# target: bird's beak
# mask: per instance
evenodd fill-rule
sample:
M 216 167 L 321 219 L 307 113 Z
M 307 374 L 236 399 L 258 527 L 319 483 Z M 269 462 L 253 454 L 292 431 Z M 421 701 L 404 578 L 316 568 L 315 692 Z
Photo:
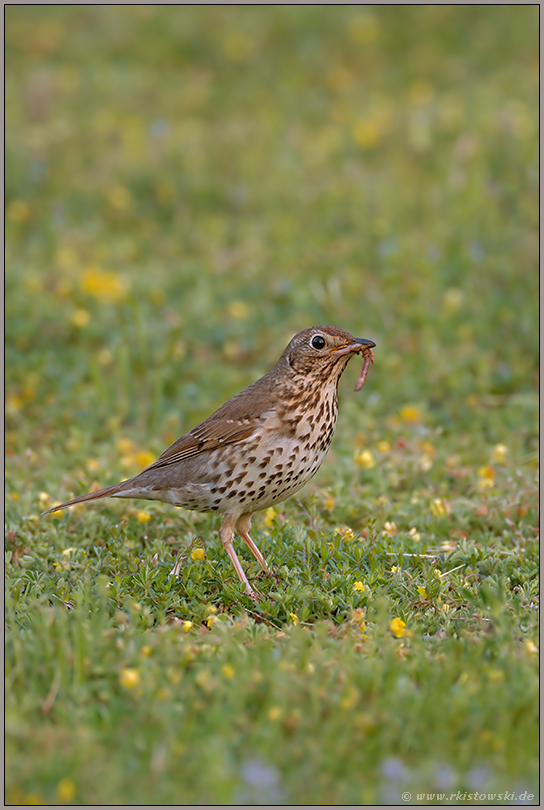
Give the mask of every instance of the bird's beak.
M 354 338 L 352 343 L 343 346 L 331 351 L 331 355 L 340 356 L 352 353 L 363 353 L 367 350 L 371 349 L 376 346 L 374 341 L 362 338 Z

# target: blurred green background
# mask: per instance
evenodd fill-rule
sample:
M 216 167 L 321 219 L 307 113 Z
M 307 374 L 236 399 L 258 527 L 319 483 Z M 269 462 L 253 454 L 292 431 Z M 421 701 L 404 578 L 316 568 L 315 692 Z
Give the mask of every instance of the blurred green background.
M 538 575 L 538 30 L 539 5 L 48 5 L 6 5 L 6 451 L 9 699 L 7 768 L 10 803 L 179 803 L 181 757 L 186 801 L 216 803 L 399 803 L 400 788 L 537 785 L 535 706 Z M 55 502 L 135 473 L 184 432 L 272 367 L 293 333 L 322 322 L 376 341 L 375 362 L 362 393 L 352 393 L 359 370 L 354 360 L 340 382 L 340 418 L 330 457 L 299 499 L 255 519 L 256 540 L 283 574 L 277 593 L 260 608 L 242 603 L 216 536 L 217 519 L 142 503 L 110 504 L 39 521 L 36 515 Z M 171 554 L 189 550 L 179 582 L 167 577 Z M 173 621 L 194 623 L 181 640 L 168 629 Z M 210 619 L 218 609 L 225 630 L 212 638 Z M 207 548 L 204 563 L 189 554 L 194 542 Z M 483 761 L 488 776 L 469 775 Z M 388 622 L 404 620 L 397 637 Z
M 139 420 L 156 435 L 167 411 L 182 417 L 183 429 L 271 366 L 292 334 L 310 325 L 329 322 L 378 341 L 372 387 L 383 415 L 407 401 L 422 400 L 448 421 L 470 396 L 500 396 L 534 392 L 537 382 L 538 317 L 537 6 L 428 5 L 350 6 L 103 6 L 12 6 L 6 17 L 7 364 L 8 390 L 32 400 L 44 425 L 60 411 L 90 428 L 108 416 Z

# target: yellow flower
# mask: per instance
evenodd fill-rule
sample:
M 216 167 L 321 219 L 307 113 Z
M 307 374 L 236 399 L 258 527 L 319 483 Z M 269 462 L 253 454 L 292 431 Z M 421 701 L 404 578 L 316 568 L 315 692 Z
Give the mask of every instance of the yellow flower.
M 445 613 L 449 612 L 451 606 L 445 603 L 444 604 L 440 606 L 442 607 L 440 609 Z
M 397 638 L 401 638 L 405 633 L 406 623 L 398 617 L 396 617 L 391 621 L 390 626 L 390 630 Z
M 58 797 L 61 802 L 72 802 L 75 796 L 76 790 L 74 782 L 70 779 L 65 777 L 60 780 L 57 786 L 56 792 Z
M 91 317 L 88 311 L 81 308 L 77 308 L 72 314 L 70 318 L 70 322 L 74 327 L 79 328 L 83 328 L 89 324 Z
M 421 417 L 420 409 L 413 405 L 406 405 L 400 410 L 399 414 L 399 418 L 403 421 L 413 423 L 420 421 Z
M 526 639 L 524 643 L 525 648 L 528 654 L 533 657 L 533 656 L 537 656 L 539 653 L 538 647 L 530 640 Z
M 420 541 L 421 537 L 419 533 L 415 527 L 412 527 L 409 531 L 409 536 L 416 541 Z
M 384 440 L 377 442 L 376 448 L 377 448 L 379 452 L 381 452 L 385 453 L 390 451 L 391 450 L 391 446 L 389 442 L 385 440 Z
M 333 510 L 335 504 L 335 500 L 333 496 L 329 494 L 327 494 L 325 498 L 324 506 L 326 510 L 330 512 L 331 511 Z
M 354 539 L 355 535 L 354 531 L 348 526 L 339 526 L 334 529 L 334 534 L 339 536 L 345 541 L 350 541 Z
M 428 599 L 428 597 L 424 586 L 417 586 L 417 590 L 421 597 L 426 600 Z
M 420 457 L 418 464 L 419 469 L 423 472 L 430 470 L 433 465 L 433 458 L 429 454 L 425 454 Z
M 128 291 L 128 286 L 127 282 L 116 274 L 111 272 L 106 272 L 97 267 L 90 267 L 84 274 L 80 284 L 82 291 L 92 296 L 105 303 L 116 302 L 123 299 L 126 295 Z
M 377 121 L 371 118 L 358 120 L 352 129 L 353 137 L 357 144 L 364 149 L 370 149 L 377 145 L 381 139 L 382 133 Z
M 386 521 L 384 524 L 384 530 L 382 531 L 382 535 L 387 535 L 391 537 L 397 532 L 397 528 L 395 523 L 394 522 Z
M 298 625 L 299 621 L 297 615 L 291 612 L 289 615 L 294 625 Z
M 90 459 L 86 464 L 87 470 L 92 473 L 99 471 L 102 467 L 102 464 L 100 460 L 96 459 Z
M 217 617 L 214 615 L 210 615 L 208 618 L 206 623 L 208 628 L 211 628 L 212 624 L 217 621 L 218 621 Z
M 478 485 L 478 490 L 484 490 L 493 487 L 494 483 L 494 479 L 495 473 L 493 468 L 488 466 L 483 466 L 479 468 L 478 473 L 479 478 Z
M 437 498 L 431 502 L 430 506 L 431 512 L 434 517 L 440 517 L 449 514 L 449 508 L 447 503 L 443 499 Z
M 358 581 L 353 585 L 353 590 L 357 592 L 364 592 L 365 588 L 364 583 L 360 581 Z
M 7 219 L 14 223 L 19 224 L 26 222 L 30 217 L 31 209 L 29 204 L 22 200 L 15 199 L 9 203 L 6 210 L 6 215 Z
M 248 318 L 249 314 L 249 309 L 247 305 L 242 301 L 238 300 L 232 300 L 228 305 L 227 309 L 229 316 L 235 320 L 244 320 Z
M 222 668 L 223 675 L 227 678 L 229 678 L 229 679 L 233 677 L 235 673 L 234 669 L 229 665 L 225 664 Z
M 364 450 L 355 455 L 355 462 L 364 469 L 372 469 L 375 465 L 375 460 L 373 455 L 370 450 Z
M 271 721 L 276 721 L 281 715 L 281 709 L 278 707 L 271 707 L 268 712 L 268 719 Z
M 143 468 L 147 467 L 155 461 L 157 455 L 149 451 L 143 450 L 135 453 L 134 457 L 138 464 Z
M 272 506 L 266 510 L 265 516 L 264 523 L 267 527 L 272 527 L 273 521 L 277 518 L 278 514 L 276 510 Z
M 119 681 L 122 686 L 128 689 L 133 689 L 139 685 L 140 681 L 140 674 L 138 670 L 129 668 L 126 668 L 121 670 L 119 677 Z
M 183 628 L 184 632 L 188 632 L 192 627 L 193 626 L 193 622 L 188 620 L 185 620 L 183 623 Z
M 152 648 L 148 645 L 144 645 L 141 649 L 141 653 L 142 657 L 146 658 L 150 656 L 152 651 Z
M 200 548 L 196 548 L 192 550 L 191 555 L 192 560 L 197 561 L 201 561 L 205 558 L 205 553 L 204 549 Z
M 446 313 L 454 313 L 461 307 L 464 298 L 463 291 L 457 288 L 449 288 L 445 293 L 443 300 L 443 308 Z
M 132 453 L 134 449 L 133 441 L 129 438 L 122 437 L 117 440 L 116 445 L 117 450 L 124 455 L 127 454 Z
M 133 200 L 132 195 L 129 190 L 122 186 L 116 185 L 107 193 L 107 200 L 111 207 L 120 211 L 126 211 L 132 204 Z
M 494 446 L 492 453 L 492 459 L 493 463 L 501 465 L 505 463 L 508 455 L 508 447 L 503 444 L 498 444 Z
M 139 510 L 136 516 L 138 522 L 144 524 L 148 522 L 151 518 L 151 514 L 145 510 L 141 509 L 143 510 Z

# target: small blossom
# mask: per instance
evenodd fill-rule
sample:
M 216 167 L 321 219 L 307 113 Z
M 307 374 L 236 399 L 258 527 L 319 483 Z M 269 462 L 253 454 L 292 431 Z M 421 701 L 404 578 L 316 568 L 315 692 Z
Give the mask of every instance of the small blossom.
M 123 455 L 132 453 L 134 449 L 134 445 L 133 441 L 129 438 L 122 437 L 117 440 L 116 445 L 116 449 Z
M 421 420 L 421 414 L 420 409 L 413 405 L 406 405 L 400 410 L 399 414 L 399 418 L 403 421 L 411 423 L 417 422 Z
M 449 513 L 449 509 L 447 503 L 443 499 L 437 498 L 431 502 L 430 506 L 431 512 L 434 517 L 439 517 L 447 515 Z
M 440 609 L 445 613 L 449 612 L 451 606 L 445 603 L 442 605 L 441 605 Z
M 156 455 L 150 451 L 146 450 L 141 450 L 143 451 L 138 451 L 134 454 L 134 458 L 140 467 L 144 468 L 148 466 L 154 462 L 156 458 Z
M 508 456 L 508 447 L 503 444 L 498 444 L 494 446 L 492 453 L 492 460 L 494 464 L 500 465 L 505 464 L 506 460 Z
M 70 778 L 64 777 L 59 782 L 57 786 L 56 792 L 58 797 L 61 802 L 72 802 L 75 796 L 76 790 L 75 784 Z
M 408 533 L 410 537 L 416 541 L 418 541 L 422 538 L 420 534 L 415 527 L 412 527 L 409 531 Z
M 19 224 L 26 222 L 30 217 L 31 209 L 29 204 L 23 200 L 15 199 L 8 204 L 6 211 L 7 219 L 14 223 Z
M 90 267 L 83 275 L 80 286 L 82 291 L 104 303 L 114 303 L 125 298 L 128 291 L 128 283 L 115 273 L 104 271 L 96 267 Z
M 484 490 L 493 487 L 494 484 L 495 472 L 493 468 L 489 466 L 483 466 L 479 468 L 478 473 L 479 480 L 478 483 L 478 490 Z
M 380 127 L 378 121 L 372 118 L 358 120 L 354 126 L 352 132 L 355 142 L 364 149 L 370 149 L 378 144 L 382 137 L 382 132 Z
M 148 522 L 151 518 L 151 514 L 145 510 L 139 510 L 136 516 L 138 522 L 144 524 Z
M 354 583 L 353 590 L 357 592 L 364 592 L 365 588 L 364 583 L 360 581 L 356 581 L 358 582 Z
M 122 686 L 128 689 L 133 689 L 139 685 L 140 681 L 140 674 L 138 670 L 129 668 L 126 668 L 121 670 L 119 677 L 119 681 Z
M 402 638 L 405 633 L 406 623 L 398 617 L 396 617 L 391 621 L 390 626 L 390 631 L 398 638 Z
M 132 195 L 129 190 L 122 186 L 116 185 L 108 192 L 107 197 L 108 202 L 112 208 L 121 211 L 125 211 L 129 209 L 133 201 Z
M 334 529 L 334 534 L 339 536 L 345 541 L 351 541 L 355 538 L 355 534 L 352 528 L 348 526 L 339 526 Z
M 335 504 L 335 500 L 333 496 L 329 494 L 327 494 L 325 498 L 324 506 L 327 511 L 330 512 L 333 510 Z
M 382 440 L 377 443 L 376 447 L 379 452 L 386 453 L 390 451 L 391 450 L 391 446 L 389 442 L 385 440 Z
M 417 586 L 417 590 L 420 595 L 423 599 L 427 600 L 428 598 L 425 587 L 423 586 Z
M 70 318 L 70 322 L 74 327 L 79 328 L 83 328 L 89 324 L 91 318 L 90 313 L 86 310 L 81 308 L 77 308 L 72 314 Z
M 382 535 L 391 537 L 397 532 L 397 528 L 395 523 L 387 520 L 384 524 L 384 528 L 382 532 Z
M 420 471 L 425 472 L 429 471 L 433 465 L 433 459 L 429 454 L 425 454 L 420 457 L 418 463 L 418 467 Z
M 227 311 L 230 317 L 236 320 L 244 320 L 248 318 L 249 314 L 249 309 L 246 303 L 242 301 L 238 300 L 234 300 L 229 303 L 227 307 Z
M 188 632 L 192 627 L 193 626 L 193 622 L 188 620 L 185 620 L 183 623 L 183 628 L 184 632 Z
M 525 648 L 528 654 L 532 657 L 537 656 L 539 653 L 538 647 L 531 640 L 527 639 L 526 639 L 524 643 Z
M 264 523 L 267 527 L 271 527 L 274 521 L 278 515 L 277 511 L 272 507 L 271 507 L 266 510 L 265 516 Z
M 375 460 L 373 455 L 370 450 L 364 450 L 355 455 L 355 461 L 358 465 L 364 469 L 371 469 L 375 467 Z
M 212 624 L 218 621 L 217 616 L 216 616 L 212 614 L 212 615 L 209 616 L 206 623 L 208 628 L 211 628 Z
M 269 709 L 268 714 L 268 718 L 271 722 L 278 720 L 281 715 L 281 709 L 278 707 L 274 706 Z
M 201 561 L 205 558 L 205 553 L 204 549 L 200 548 L 196 548 L 192 550 L 191 555 L 192 560 L 197 561 Z
M 222 668 L 223 675 L 227 678 L 229 678 L 229 679 L 233 677 L 235 673 L 234 669 L 229 665 L 225 664 Z
M 294 625 L 298 625 L 299 621 L 297 615 L 291 612 L 289 615 Z

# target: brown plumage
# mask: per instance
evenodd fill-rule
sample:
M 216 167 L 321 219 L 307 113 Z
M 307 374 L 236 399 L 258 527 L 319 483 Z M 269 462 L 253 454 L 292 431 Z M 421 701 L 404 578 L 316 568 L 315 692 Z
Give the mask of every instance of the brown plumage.
M 297 492 L 317 472 L 330 445 L 336 422 L 338 381 L 352 355 L 360 352 L 364 357 L 363 369 L 355 389 L 361 388 L 373 356 L 374 341 L 352 337 L 350 333 L 332 326 L 318 326 L 300 332 L 290 342 L 274 368 L 260 379 L 228 401 L 204 421 L 177 440 L 151 465 L 131 479 L 76 498 L 47 510 L 46 514 L 80 503 L 110 497 L 158 500 L 201 512 L 214 511 L 225 515 L 218 534 L 247 593 L 253 597 L 258 596 L 250 585 L 233 548 L 234 529 L 238 531 L 265 572 L 270 573 L 264 558 L 249 536 L 252 513 L 280 502 Z M 171 573 L 178 574 L 176 565 Z

